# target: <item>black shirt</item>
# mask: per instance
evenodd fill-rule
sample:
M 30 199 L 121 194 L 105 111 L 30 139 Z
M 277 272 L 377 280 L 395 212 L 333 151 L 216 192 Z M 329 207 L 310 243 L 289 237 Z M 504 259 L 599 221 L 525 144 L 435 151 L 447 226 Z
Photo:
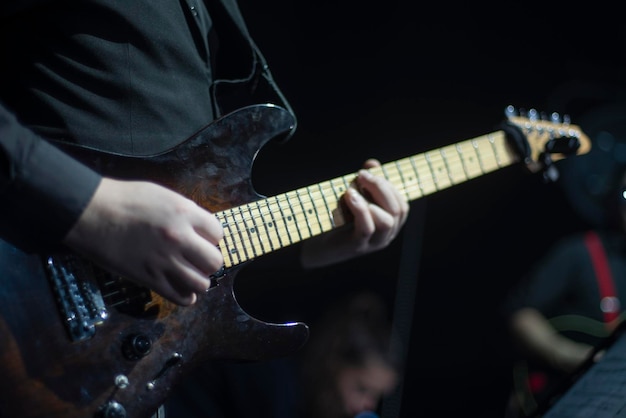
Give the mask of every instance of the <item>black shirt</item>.
M 100 175 L 72 160 L 41 139 L 75 142 L 99 149 L 134 155 L 149 155 L 169 148 L 181 142 L 214 119 L 215 113 L 211 90 L 214 80 L 209 41 L 213 25 L 207 8 L 201 0 L 34 0 L 18 1 L 4 0 L 0 8 L 0 149 L 0 237 L 28 250 L 40 250 L 61 240 L 86 206 L 100 181 Z

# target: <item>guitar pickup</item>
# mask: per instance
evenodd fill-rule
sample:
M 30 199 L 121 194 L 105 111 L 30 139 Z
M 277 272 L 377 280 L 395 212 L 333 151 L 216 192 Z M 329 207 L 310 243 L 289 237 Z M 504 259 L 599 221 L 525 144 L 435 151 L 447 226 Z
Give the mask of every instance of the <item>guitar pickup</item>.
M 95 283 L 90 281 L 80 280 L 76 277 L 93 277 L 93 272 L 89 275 L 88 267 L 77 258 L 70 254 L 63 255 L 59 254 L 50 256 L 45 259 L 45 267 L 65 325 L 69 335 L 72 341 L 81 341 L 95 336 L 95 326 L 101 324 L 108 316 L 106 305 L 98 288 Z

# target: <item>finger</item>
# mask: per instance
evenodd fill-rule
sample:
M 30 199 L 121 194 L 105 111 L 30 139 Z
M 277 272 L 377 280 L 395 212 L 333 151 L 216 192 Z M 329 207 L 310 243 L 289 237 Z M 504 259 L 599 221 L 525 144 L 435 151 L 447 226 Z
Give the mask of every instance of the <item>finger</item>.
M 370 211 L 369 204 L 365 198 L 356 190 L 354 188 L 350 188 L 346 191 L 345 198 L 345 203 L 353 216 L 354 224 L 354 233 L 357 239 L 360 239 L 366 242 L 368 241 L 370 236 L 374 233 L 376 227 Z
M 368 251 L 372 249 L 379 248 L 390 242 L 395 236 L 398 230 L 396 220 L 392 215 L 376 205 L 369 202 L 355 190 L 349 190 L 346 203 L 352 212 L 354 217 L 354 224 L 353 235 L 357 241 L 357 245 L 361 250 Z
M 193 266 L 206 276 L 211 274 L 223 267 L 224 261 L 223 256 L 218 246 L 224 235 L 224 230 L 220 222 L 215 215 L 198 206 L 198 210 L 193 213 L 190 220 L 192 228 L 187 241 L 181 251 L 184 258 Z
M 184 293 L 190 291 L 195 293 L 204 292 L 210 287 L 211 281 L 207 274 L 199 270 L 193 265 L 192 265 L 185 260 L 179 260 L 176 266 L 177 267 L 176 276 L 176 283 L 171 286 L 176 286 L 179 282 Z
M 371 217 L 375 225 L 375 231 L 371 235 L 369 239 L 369 244 L 375 248 L 379 248 L 387 244 L 393 240 L 398 233 L 400 225 L 392 215 L 375 204 L 369 204 L 369 206 Z
M 360 190 L 365 193 L 370 197 L 371 201 L 396 217 L 402 218 L 405 209 L 408 205 L 406 201 L 392 184 L 382 177 L 374 176 L 370 171 L 362 169 L 358 173 L 357 182 Z
M 223 267 L 224 263 L 224 259 L 221 250 L 211 242 L 207 241 L 203 236 L 193 233 L 186 245 L 181 251 L 183 258 L 194 268 L 203 275 L 207 277 Z
M 399 222 L 399 226 L 402 226 L 406 221 L 408 217 L 409 209 L 409 205 L 407 199 L 394 187 L 389 183 L 390 187 L 392 187 L 397 198 L 399 203 L 400 211 Z M 366 160 L 363 166 L 365 169 L 369 169 L 382 166 L 381 165 L 380 161 L 376 159 L 371 158 Z
M 174 303 L 181 306 L 189 306 L 195 303 L 197 299 L 197 293 L 183 283 L 178 276 L 171 273 L 163 275 L 159 281 L 154 285 L 153 290 L 165 298 Z
M 363 168 L 367 169 L 376 167 L 380 167 L 381 165 L 380 161 L 376 159 L 371 158 L 367 160 L 366 160 L 364 164 L 363 163 Z
M 160 292 L 163 296 L 180 305 L 187 306 L 196 302 L 198 293 L 204 293 L 210 287 L 211 283 L 210 279 L 185 260 L 178 260 L 173 263 L 172 269 L 164 273 L 164 281 L 159 283 Z
M 217 245 L 224 238 L 224 230 L 222 224 L 216 215 L 198 206 L 197 205 L 197 210 L 192 213 L 190 221 L 196 233 L 204 238 L 214 245 Z

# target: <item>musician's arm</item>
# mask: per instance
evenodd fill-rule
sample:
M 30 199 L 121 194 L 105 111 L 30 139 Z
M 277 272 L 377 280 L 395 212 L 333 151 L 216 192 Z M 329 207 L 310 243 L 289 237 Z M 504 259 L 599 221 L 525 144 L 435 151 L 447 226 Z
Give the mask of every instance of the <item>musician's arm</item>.
M 0 106 L 0 237 L 25 251 L 40 251 L 63 243 L 108 269 L 146 286 L 176 303 L 187 305 L 195 302 L 197 293 L 204 292 L 210 285 L 209 276 L 223 265 L 223 257 L 217 246 L 223 235 L 223 228 L 215 216 L 180 194 L 153 183 L 122 181 L 102 177 L 22 126 L 10 112 Z
M 101 179 L 99 175 L 67 155 L 23 126 L 12 113 L 0 104 L 0 202 L 0 237 L 27 251 L 38 251 L 58 244 L 76 221 L 90 200 Z
M 511 322 L 512 331 L 521 348 L 533 357 L 555 369 L 567 372 L 572 372 L 586 360 L 593 350 L 592 346 L 574 341 L 560 334 L 538 310 L 526 307 L 519 310 L 513 314 Z

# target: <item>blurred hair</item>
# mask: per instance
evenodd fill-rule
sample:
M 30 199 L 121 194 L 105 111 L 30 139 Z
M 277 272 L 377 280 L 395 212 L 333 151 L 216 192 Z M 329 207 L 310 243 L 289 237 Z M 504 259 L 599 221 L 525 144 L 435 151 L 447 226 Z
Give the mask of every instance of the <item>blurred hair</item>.
M 336 384 L 339 373 L 347 367 L 363 367 L 373 356 L 397 372 L 401 369 L 401 352 L 388 315 L 387 306 L 379 295 L 368 292 L 356 294 L 328 310 L 311 328 L 311 337 L 304 349 L 302 371 L 304 398 L 307 416 L 329 418 L 342 416 L 340 400 Z M 329 408 L 337 409 L 332 412 Z

